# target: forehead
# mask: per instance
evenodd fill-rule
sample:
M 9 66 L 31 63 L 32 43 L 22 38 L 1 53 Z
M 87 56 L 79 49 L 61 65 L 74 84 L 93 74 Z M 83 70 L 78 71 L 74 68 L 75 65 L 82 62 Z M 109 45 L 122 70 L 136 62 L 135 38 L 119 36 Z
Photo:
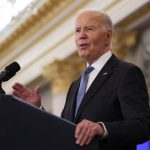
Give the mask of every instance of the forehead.
M 76 27 L 80 26 L 93 25 L 100 25 L 101 24 L 103 19 L 103 15 L 98 13 L 94 13 L 88 12 L 87 13 L 83 13 L 78 16 L 76 20 Z

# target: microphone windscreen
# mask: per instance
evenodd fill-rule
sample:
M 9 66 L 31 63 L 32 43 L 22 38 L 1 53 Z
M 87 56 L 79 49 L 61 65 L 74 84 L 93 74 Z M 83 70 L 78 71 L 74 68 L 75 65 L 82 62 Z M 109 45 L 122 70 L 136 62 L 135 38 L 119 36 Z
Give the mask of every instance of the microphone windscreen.
M 17 71 L 18 72 L 20 69 L 20 65 L 16 62 L 14 62 L 12 63 L 5 68 L 5 69 L 8 73 L 10 75 L 15 75 Z

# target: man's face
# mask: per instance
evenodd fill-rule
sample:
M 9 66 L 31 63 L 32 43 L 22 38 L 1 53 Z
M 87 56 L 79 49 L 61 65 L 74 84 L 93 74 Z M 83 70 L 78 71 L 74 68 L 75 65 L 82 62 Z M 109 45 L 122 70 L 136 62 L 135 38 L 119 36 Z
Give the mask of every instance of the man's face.
M 106 44 L 108 44 L 108 36 L 106 29 L 105 29 L 102 16 L 97 16 L 96 14 L 88 13 L 84 13 L 79 16 L 76 21 L 76 29 L 75 40 L 78 52 L 80 57 L 84 59 L 90 64 L 91 64 L 96 60 L 103 54 L 107 51 L 106 48 Z

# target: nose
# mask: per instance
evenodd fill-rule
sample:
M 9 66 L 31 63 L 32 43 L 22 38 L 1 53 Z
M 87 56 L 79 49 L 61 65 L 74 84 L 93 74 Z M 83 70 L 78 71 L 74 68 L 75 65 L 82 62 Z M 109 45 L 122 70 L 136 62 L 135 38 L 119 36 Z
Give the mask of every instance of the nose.
M 79 39 L 86 39 L 87 37 L 87 35 L 85 31 L 83 30 L 81 30 L 79 34 Z

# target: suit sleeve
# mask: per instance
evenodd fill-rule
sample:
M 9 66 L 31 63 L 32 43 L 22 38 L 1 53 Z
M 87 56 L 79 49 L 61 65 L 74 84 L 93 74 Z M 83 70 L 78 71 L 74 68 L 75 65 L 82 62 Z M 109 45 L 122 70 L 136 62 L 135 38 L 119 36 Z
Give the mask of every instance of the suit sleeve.
M 117 91 L 117 95 L 121 110 L 123 118 L 124 119 L 120 121 L 110 122 L 104 122 L 108 132 L 108 136 L 106 140 L 106 142 L 111 143 L 124 143 L 122 142 L 129 143 L 134 143 L 136 144 L 141 143 L 150 138 L 150 109 L 148 103 L 149 98 L 143 74 L 139 68 L 135 66 L 133 66 L 128 68 L 126 72 L 123 76 L 118 87 Z

